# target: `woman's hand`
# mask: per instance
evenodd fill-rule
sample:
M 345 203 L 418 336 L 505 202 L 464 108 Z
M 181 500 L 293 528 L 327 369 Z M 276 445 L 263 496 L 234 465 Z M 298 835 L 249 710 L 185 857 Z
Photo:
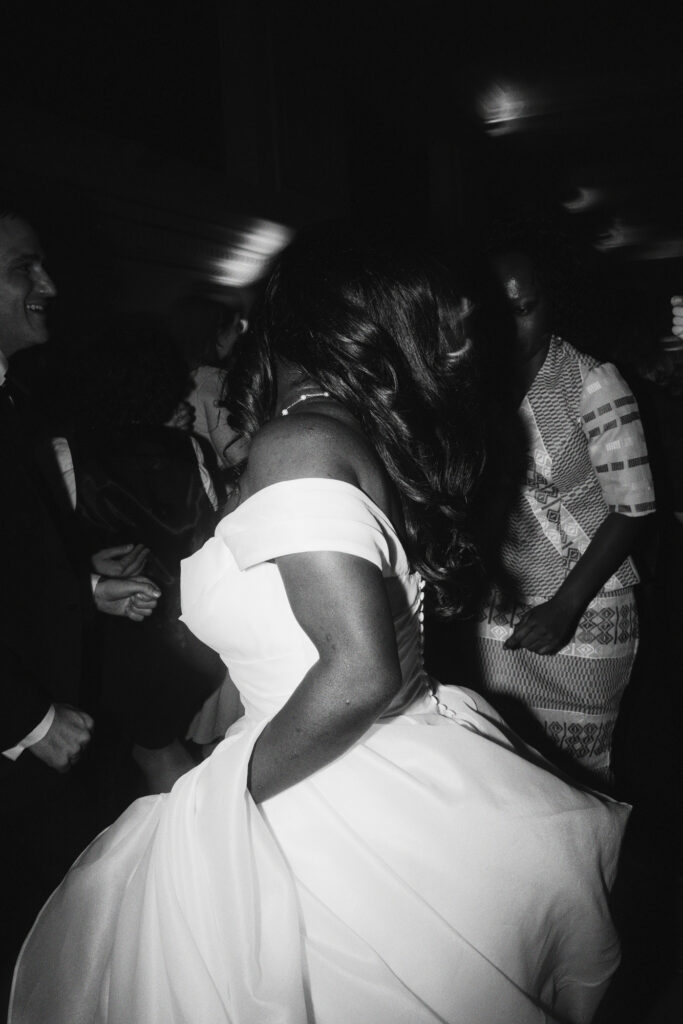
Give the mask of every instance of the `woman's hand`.
M 579 615 L 570 612 L 555 598 L 554 598 L 529 610 L 521 619 L 504 645 L 506 649 L 514 650 L 524 648 L 542 655 L 553 655 L 568 642 L 575 631 Z
M 554 655 L 572 636 L 585 609 L 611 575 L 616 572 L 633 547 L 645 517 L 631 517 L 618 513 L 610 513 L 600 526 L 587 548 L 554 596 L 525 614 L 503 646 L 510 649 L 526 648 L 538 654 Z

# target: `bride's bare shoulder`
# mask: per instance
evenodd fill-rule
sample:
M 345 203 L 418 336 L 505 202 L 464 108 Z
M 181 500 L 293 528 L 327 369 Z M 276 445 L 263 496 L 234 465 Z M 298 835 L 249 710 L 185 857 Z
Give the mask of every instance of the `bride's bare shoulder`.
M 325 477 L 341 479 L 354 484 L 358 484 L 359 466 L 367 455 L 363 450 L 364 442 L 357 432 L 343 422 L 329 415 L 305 412 L 295 416 L 277 418 L 262 427 L 252 440 L 243 482 L 251 494 L 276 482 L 306 477 Z

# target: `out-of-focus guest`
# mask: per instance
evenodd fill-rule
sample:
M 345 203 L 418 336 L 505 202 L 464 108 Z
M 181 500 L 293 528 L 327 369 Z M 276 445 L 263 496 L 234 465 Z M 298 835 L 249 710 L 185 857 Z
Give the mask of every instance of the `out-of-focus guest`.
M 214 300 L 198 297 L 190 297 L 181 301 L 171 313 L 170 321 L 175 338 L 191 369 L 191 387 L 186 399 L 195 414 L 192 429 L 195 435 L 207 442 L 215 456 L 219 470 L 228 469 L 243 459 L 246 453 L 244 446 L 228 423 L 227 412 L 222 402 L 227 376 L 226 368 L 236 341 L 246 331 L 248 324 L 241 307 L 231 307 Z
M 647 382 L 649 394 L 652 398 L 652 413 L 656 421 L 659 446 L 659 455 L 661 490 L 667 512 L 672 514 L 679 524 L 683 526 L 683 317 L 683 297 L 671 296 L 672 320 L 671 334 L 661 338 L 649 358 L 641 359 L 638 366 L 638 372 L 641 379 Z
M 680 764 L 675 764 L 679 748 L 677 725 L 681 710 L 678 635 L 683 608 L 681 581 L 683 577 L 683 345 L 682 334 L 683 306 L 679 297 L 673 296 L 671 333 L 656 340 L 637 361 L 632 379 L 646 429 L 657 498 L 656 529 L 648 533 L 638 553 L 643 578 L 644 606 L 649 615 L 647 635 L 649 643 L 640 664 L 620 728 L 622 757 L 620 767 L 631 796 L 646 790 L 649 804 L 653 803 L 653 793 L 662 798 L 668 793 L 669 808 L 680 801 Z
M 553 255 L 556 240 L 542 235 L 509 236 L 492 256 L 493 269 L 506 296 L 516 334 L 516 404 L 526 435 L 526 471 L 510 514 L 500 553 L 501 569 L 482 611 L 476 638 L 482 689 L 518 730 L 569 768 L 607 785 L 610 781 L 611 740 L 622 696 L 629 680 L 637 648 L 638 620 L 634 592 L 639 577 L 629 556 L 644 520 L 656 508 L 648 456 L 636 400 L 615 366 L 585 354 L 555 333 Z
M 196 762 L 183 742 L 190 721 L 212 691 L 223 681 L 224 669 L 219 658 L 191 634 L 179 619 L 180 561 L 198 549 L 215 527 L 215 496 L 196 441 L 188 432 L 167 425 L 188 387 L 188 369 L 162 326 L 150 316 L 131 316 L 112 322 L 105 336 L 78 354 L 69 370 L 72 425 L 68 432 L 68 447 L 62 439 L 56 445 L 66 478 L 73 467 L 72 499 L 90 550 L 139 537 L 150 550 L 146 570 L 162 592 L 155 618 L 133 631 L 126 622 L 108 621 L 103 632 L 102 671 L 102 711 L 113 716 L 132 742 L 132 755 L 143 772 L 147 792 L 167 791 L 178 777 Z
M 0 886 L 3 892 L 0 919 L 0 1003 L 5 997 L 9 966 L 37 910 L 85 842 L 106 824 L 90 798 L 87 750 L 94 720 L 83 704 L 89 681 L 84 656 L 85 638 L 95 608 L 128 618 L 132 628 L 152 612 L 158 593 L 153 583 L 137 575 L 147 553 L 133 544 L 98 553 L 97 568 L 102 575 L 91 579 L 88 562 L 74 528 L 74 517 L 51 486 L 57 477 L 34 447 L 34 425 L 41 412 L 13 379 L 13 356 L 48 341 L 47 310 L 57 291 L 45 268 L 43 249 L 35 231 L 11 204 L 0 200 L 0 479 L 2 483 L 0 530 L 3 540 L 2 575 L 0 591 L 0 789 L 5 837 L 0 845 Z
M 672 335 L 683 339 L 683 296 L 677 295 L 671 297 L 672 313 Z
M 186 398 L 180 400 L 178 404 L 164 425 L 173 428 L 190 433 L 194 431 L 195 412 L 191 404 Z

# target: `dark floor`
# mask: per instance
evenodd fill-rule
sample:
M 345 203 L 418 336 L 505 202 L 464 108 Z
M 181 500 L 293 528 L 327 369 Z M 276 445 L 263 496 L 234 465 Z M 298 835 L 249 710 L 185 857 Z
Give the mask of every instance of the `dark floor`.
M 655 622 L 642 616 L 641 649 L 623 702 L 614 742 L 614 766 L 618 782 L 617 795 L 633 804 L 632 816 L 623 851 L 620 876 L 615 892 L 614 915 L 622 935 L 623 963 L 595 1024 L 663 1024 L 683 1022 L 683 861 L 680 728 L 683 709 L 678 631 L 673 615 L 661 613 Z

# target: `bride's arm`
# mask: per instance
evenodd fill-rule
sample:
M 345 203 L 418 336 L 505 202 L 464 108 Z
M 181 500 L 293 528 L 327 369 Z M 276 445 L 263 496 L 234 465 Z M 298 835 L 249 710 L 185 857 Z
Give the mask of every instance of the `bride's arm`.
M 250 769 L 249 790 L 258 803 L 301 781 L 345 752 L 360 738 L 387 707 L 401 685 L 401 674 L 392 619 L 381 573 L 370 561 L 352 555 L 330 552 L 316 552 L 289 555 L 276 559 L 294 615 L 318 651 L 319 658 L 288 701 L 262 732 L 254 748 Z
M 360 738 L 388 706 L 401 686 L 401 673 L 391 612 L 381 571 L 370 561 L 350 554 L 320 551 L 284 555 L 276 559 L 292 611 L 320 655 L 285 705 L 261 733 L 253 751 L 250 768 L 249 790 L 258 803 L 301 781 L 342 754 Z M 276 482 L 304 477 L 334 478 L 357 484 L 358 443 L 354 432 L 328 418 L 307 413 L 270 422 L 253 440 L 244 479 L 245 493 L 252 493 Z

